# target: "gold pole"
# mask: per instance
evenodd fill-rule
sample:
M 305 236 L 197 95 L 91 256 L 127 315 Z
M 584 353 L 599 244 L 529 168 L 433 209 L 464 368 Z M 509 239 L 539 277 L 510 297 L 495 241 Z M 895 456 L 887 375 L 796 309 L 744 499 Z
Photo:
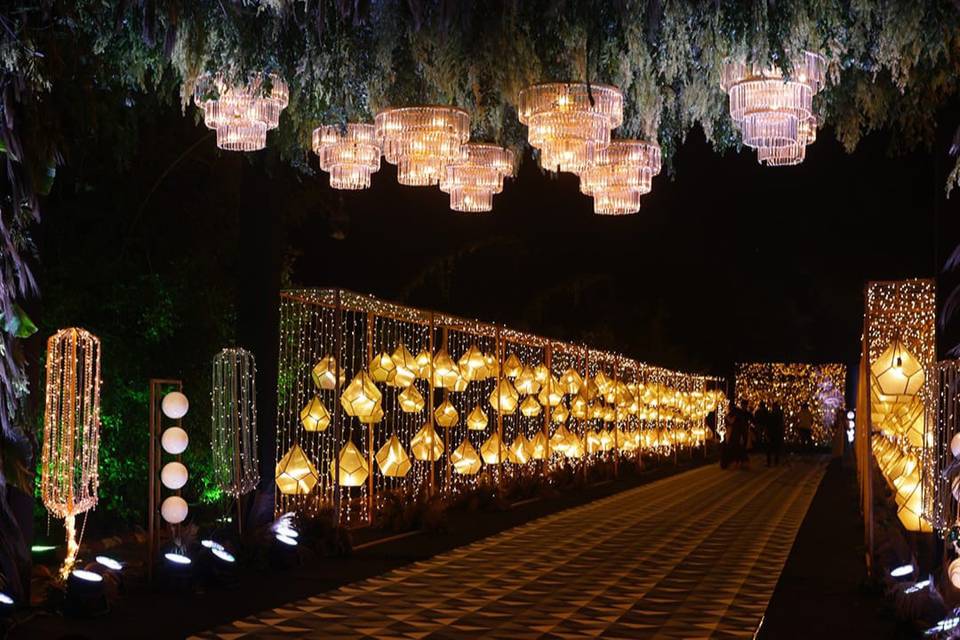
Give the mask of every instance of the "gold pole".
M 375 499 L 374 472 L 374 425 L 372 421 L 368 426 L 368 517 L 367 519 L 369 524 L 373 524 L 374 518 Z M 367 314 L 367 363 L 373 360 L 373 346 L 375 315 L 372 312 Z

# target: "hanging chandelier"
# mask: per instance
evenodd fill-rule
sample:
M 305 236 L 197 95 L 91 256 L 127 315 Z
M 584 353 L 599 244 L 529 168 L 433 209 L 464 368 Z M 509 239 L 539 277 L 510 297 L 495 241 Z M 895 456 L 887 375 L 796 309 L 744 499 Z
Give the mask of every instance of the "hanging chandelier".
M 216 130 L 217 146 L 222 149 L 233 151 L 256 151 L 266 147 L 266 132 L 278 126 L 280 113 L 289 103 L 289 90 L 287 84 L 278 74 L 254 74 L 245 85 L 230 85 L 221 74 L 206 75 L 198 81 L 194 96 L 195 103 L 203 110 L 206 127 Z
M 470 139 L 470 116 L 465 110 L 448 106 L 416 106 L 390 109 L 378 113 L 375 118 L 375 132 L 387 162 L 398 166 L 398 183 L 410 186 L 426 186 L 438 184 L 448 163 L 462 159 L 461 147 Z
M 491 144 L 477 143 L 469 143 L 462 146 L 462 158 L 446 165 L 445 172 L 440 181 L 440 190 L 450 195 L 450 208 L 455 211 L 468 212 L 484 212 L 492 210 L 493 195 L 502 192 L 504 177 L 513 175 L 514 155 L 511 150 Z
M 823 56 L 810 52 L 804 52 L 800 60 L 794 64 L 790 78 L 786 78 L 778 67 L 771 66 L 764 68 L 751 63 L 728 61 L 724 63 L 721 73 L 721 88 L 729 94 L 729 110 L 735 126 L 741 132 L 744 145 L 758 150 L 758 160 L 769 166 L 780 166 L 800 163 L 805 158 L 805 146 L 814 141 L 817 123 L 813 109 L 813 97 L 823 88 L 825 81 L 825 60 Z
M 619 215 L 638 213 L 640 206 L 640 197 L 652 190 L 652 177 L 660 173 L 661 167 L 661 153 L 658 145 L 637 140 L 614 140 L 605 148 L 596 152 L 595 163 L 580 173 L 580 184 L 581 192 L 594 197 L 594 210 L 596 214 Z
M 528 126 L 528 139 L 531 145 L 539 150 L 541 165 L 551 170 L 579 173 L 593 163 L 596 152 L 609 144 L 611 130 L 622 124 L 624 96 L 618 88 L 607 85 L 592 85 L 584 83 L 544 83 L 531 86 L 520 92 L 518 113 L 520 122 Z
M 312 149 L 318 156 L 321 170 L 329 173 L 330 186 L 335 189 L 356 190 L 369 188 L 371 183 L 371 174 L 379 171 L 381 150 L 376 138 L 375 125 L 349 122 L 344 129 L 336 125 L 321 126 L 314 130 L 312 136 Z

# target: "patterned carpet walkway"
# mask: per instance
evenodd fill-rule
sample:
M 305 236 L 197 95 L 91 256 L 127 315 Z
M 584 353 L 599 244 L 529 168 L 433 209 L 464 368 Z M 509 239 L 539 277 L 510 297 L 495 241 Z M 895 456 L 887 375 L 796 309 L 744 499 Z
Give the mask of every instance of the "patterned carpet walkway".
M 373 578 L 240 620 L 198 637 L 213 638 L 279 637 L 408 639 L 481 638 L 751 638 L 760 622 L 799 527 L 825 470 L 818 460 L 772 469 L 758 468 L 748 471 L 722 471 L 714 465 L 683 473 L 576 508 L 548 516 L 469 545 Z

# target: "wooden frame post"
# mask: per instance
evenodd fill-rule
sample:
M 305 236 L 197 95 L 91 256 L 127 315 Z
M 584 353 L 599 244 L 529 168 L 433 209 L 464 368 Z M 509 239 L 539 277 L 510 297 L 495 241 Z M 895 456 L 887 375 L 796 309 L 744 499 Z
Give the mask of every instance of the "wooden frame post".
M 158 514 L 161 504 L 161 484 L 159 477 L 163 453 L 161 443 L 164 416 L 162 412 L 162 399 L 166 394 L 161 392 L 165 387 L 182 392 L 183 388 L 182 381 L 177 379 L 149 379 L 149 421 L 148 468 L 148 512 L 147 535 L 147 552 L 146 565 L 148 582 L 152 582 L 156 554 L 159 549 L 159 529 L 163 518 Z M 179 538 L 180 525 L 170 525 L 175 537 Z M 182 417 L 173 421 L 172 427 L 182 427 Z M 182 492 L 180 488 L 171 493 L 179 497 Z M 177 454 L 174 459 L 180 463 L 182 454 Z

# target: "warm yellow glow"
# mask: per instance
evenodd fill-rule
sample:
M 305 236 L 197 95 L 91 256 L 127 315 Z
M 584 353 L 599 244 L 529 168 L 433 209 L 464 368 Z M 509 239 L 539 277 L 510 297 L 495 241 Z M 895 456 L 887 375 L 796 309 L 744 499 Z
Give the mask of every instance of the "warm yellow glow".
M 396 435 L 392 435 L 376 454 L 375 458 L 382 474 L 387 477 L 404 477 L 408 474 L 412 467 L 412 463 L 406 451 Z
M 424 398 L 415 385 L 411 385 L 398 394 L 398 402 L 400 407 L 403 412 L 412 413 L 418 413 L 424 408 L 425 404 Z
M 382 395 L 366 372 L 360 372 L 353 379 L 341 395 L 340 402 L 347 415 L 361 418 L 371 416 L 380 405 Z
M 268 130 L 274 129 L 278 126 L 280 114 L 289 103 L 289 89 L 283 78 L 276 74 L 259 73 L 251 76 L 243 84 L 229 84 L 223 74 L 209 74 L 201 77 L 197 82 L 194 97 L 195 103 L 202 109 L 206 126 L 216 131 L 217 146 L 225 150 L 249 152 L 263 149 L 266 145 L 266 135 Z
M 523 364 L 514 353 L 510 353 L 504 363 L 503 370 L 503 375 L 508 378 L 514 379 L 520 374 L 523 369 Z
M 375 121 L 376 137 L 383 142 L 383 153 L 387 162 L 398 166 L 398 183 L 410 186 L 425 186 L 439 184 L 445 166 L 464 157 L 462 147 L 470 138 L 470 117 L 466 111 L 454 107 L 436 106 L 415 106 L 388 109 L 376 114 Z
M 459 415 L 453 404 L 448 400 L 442 403 L 434 411 L 435 422 L 442 427 L 450 428 L 456 425 L 459 421 Z
M 879 388 L 879 392 L 887 396 L 909 396 L 916 395 L 923 385 L 924 375 L 922 367 L 914 355 L 898 340 L 894 340 L 880 356 L 871 365 L 871 373 L 875 378 Z
M 486 429 L 488 422 L 488 417 L 479 404 L 476 404 L 468 415 L 467 420 L 468 429 L 478 431 Z
M 469 381 L 481 380 L 485 378 L 487 374 L 486 360 L 483 353 L 474 345 L 471 345 L 458 361 L 459 370 L 462 377 Z
M 451 454 L 450 461 L 456 473 L 463 475 L 474 475 L 479 472 L 481 465 L 481 460 L 476 450 L 467 437 L 462 442 Z
M 534 417 L 539 415 L 542 409 L 541 406 L 534 396 L 531 395 L 526 397 L 520 405 L 520 410 L 523 415 L 527 417 Z
M 345 372 L 342 368 L 339 372 L 339 384 L 337 384 L 337 364 L 335 358 L 330 355 L 326 355 L 315 365 L 312 371 L 312 378 L 315 385 L 319 388 L 325 390 L 332 390 L 341 385 L 345 382 Z
M 563 389 L 559 381 L 554 376 L 549 376 L 546 382 L 542 386 L 538 396 L 539 403 L 544 406 L 557 407 L 563 401 L 564 395 Z
M 335 125 L 327 125 L 319 127 L 313 131 L 312 142 L 313 151 L 318 155 L 321 170 L 330 173 L 330 184 L 332 188 L 353 190 L 369 188 L 371 174 L 379 170 L 381 151 L 376 135 L 374 124 L 348 123 L 345 128 Z
M 368 415 L 358 417 L 359 422 L 369 425 L 377 424 L 382 421 L 385 415 L 384 410 L 381 403 L 378 403 L 374 408 L 374 410 Z
M 417 368 L 416 373 L 418 378 L 429 380 L 432 375 L 432 357 L 428 350 L 422 350 L 416 357 Z
M 570 413 L 575 419 L 582 420 L 587 419 L 589 404 L 585 397 L 580 392 L 572 399 L 570 407 Z
M 540 388 L 540 384 L 536 379 L 535 372 L 533 368 L 526 364 L 514 381 L 514 386 L 519 394 L 526 395 L 532 395 L 537 393 Z
M 519 401 L 519 395 L 516 389 L 511 382 L 507 378 L 503 378 L 491 393 L 488 399 L 490 406 L 495 410 L 504 415 L 511 415 L 516 411 Z
M 362 486 L 368 477 L 369 469 L 367 460 L 354 444 L 351 439 L 341 448 L 338 458 L 338 465 L 331 461 L 330 468 L 331 477 L 342 486 L 351 487 Z M 339 475 L 339 481 L 337 477 L 337 471 Z
M 562 375 L 559 381 L 566 393 L 572 395 L 579 393 L 583 384 L 583 380 L 579 373 L 574 369 L 568 368 Z
M 426 461 L 437 461 L 443 455 L 444 447 L 443 443 L 430 423 L 426 423 L 421 428 L 413 437 L 410 444 L 412 453 L 417 460 Z
M 512 151 L 495 145 L 478 143 L 468 143 L 461 148 L 462 157 L 447 164 L 444 168 L 445 172 L 440 181 L 440 190 L 450 194 L 450 205 L 452 210 L 467 212 L 483 212 L 492 210 L 493 195 L 502 191 L 505 176 L 513 175 L 514 156 Z
M 491 465 L 500 464 L 500 462 L 508 459 L 508 450 L 501 440 L 500 436 L 497 432 L 493 432 L 481 446 L 481 455 L 484 462 Z
M 548 451 L 549 444 L 547 436 L 542 431 L 538 431 L 529 441 L 530 447 L 530 458 L 536 460 L 543 460 L 549 458 Z
M 371 378 L 374 382 L 385 383 L 392 386 L 396 373 L 396 366 L 391 356 L 385 352 L 381 352 L 374 357 L 369 364 L 368 370 Z
M 315 467 L 306 454 L 298 444 L 294 444 L 276 465 L 275 481 L 280 492 L 287 495 L 305 495 L 311 492 L 319 480 L 319 476 Z
M 314 396 L 312 400 L 301 409 L 300 419 L 303 426 L 306 431 L 317 432 L 322 432 L 328 427 L 331 421 L 331 416 L 322 401 L 318 396 Z
M 532 449 L 530 441 L 521 433 L 516 436 L 509 448 L 508 461 L 514 464 L 525 464 L 532 458 Z
M 588 430 L 584 437 L 586 452 L 588 454 L 592 454 L 601 451 L 601 441 L 599 433 L 594 430 Z
M 456 385 L 461 376 L 457 365 L 448 354 L 446 350 L 441 348 L 434 356 L 432 365 L 433 369 L 433 383 L 435 388 L 442 388 L 453 389 Z
M 561 402 L 551 413 L 551 418 L 554 423 L 560 424 L 565 423 L 569 416 L 569 412 L 565 404 Z

